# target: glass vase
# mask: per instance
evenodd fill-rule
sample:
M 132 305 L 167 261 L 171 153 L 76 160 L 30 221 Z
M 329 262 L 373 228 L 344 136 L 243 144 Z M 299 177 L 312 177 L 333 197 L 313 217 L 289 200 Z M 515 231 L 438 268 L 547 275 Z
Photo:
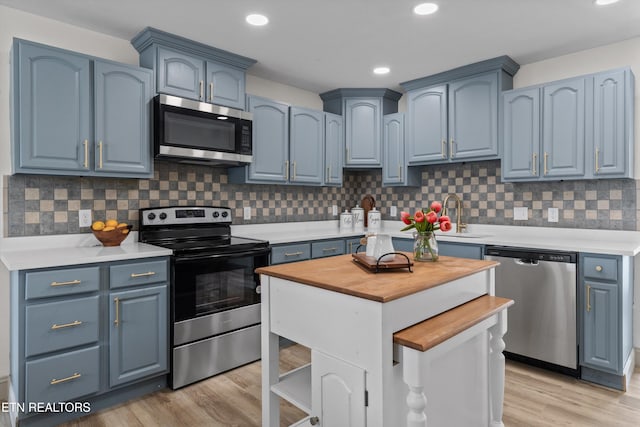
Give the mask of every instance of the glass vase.
M 438 245 L 433 232 L 414 232 L 414 246 L 413 250 L 414 256 L 414 261 L 438 261 Z

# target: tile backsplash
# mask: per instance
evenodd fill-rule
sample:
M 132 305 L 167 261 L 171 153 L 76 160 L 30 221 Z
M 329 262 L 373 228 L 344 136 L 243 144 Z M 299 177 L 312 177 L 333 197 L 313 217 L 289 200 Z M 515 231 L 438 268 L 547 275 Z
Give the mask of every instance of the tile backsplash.
M 441 200 L 450 192 L 463 197 L 463 222 L 484 224 L 563 227 L 595 229 L 637 230 L 638 211 L 636 181 L 627 179 L 549 182 L 543 183 L 502 183 L 500 177 L 500 161 L 474 162 L 421 167 L 422 187 L 381 187 L 381 170 L 345 170 L 343 188 L 325 187 L 229 184 L 226 169 L 157 161 L 153 179 L 125 179 L 31 175 L 4 176 L 4 235 L 9 237 L 89 232 L 89 228 L 79 228 L 78 223 L 78 209 L 91 209 L 93 219 L 114 218 L 131 223 L 138 229 L 138 208 L 180 205 L 215 205 L 231 207 L 234 224 L 338 219 L 332 215 L 331 206 L 336 204 L 340 211 L 357 205 L 365 194 L 372 194 L 385 219 L 392 219 L 389 214 L 390 206 L 396 206 L 399 212 L 403 210 L 412 211 L 434 200 Z M 529 207 L 529 221 L 513 220 L 513 207 Z M 559 223 L 547 222 L 547 207 L 559 208 Z M 243 220 L 243 209 L 246 205 L 252 207 L 252 220 Z

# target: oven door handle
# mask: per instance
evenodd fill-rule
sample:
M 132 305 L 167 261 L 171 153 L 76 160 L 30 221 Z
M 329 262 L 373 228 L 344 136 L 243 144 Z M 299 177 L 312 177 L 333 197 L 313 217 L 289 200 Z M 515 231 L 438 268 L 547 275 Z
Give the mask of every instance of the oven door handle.
M 196 261 L 200 260 L 215 259 L 237 257 L 267 255 L 272 251 L 269 249 L 259 248 L 261 249 L 257 249 L 239 252 L 231 252 L 227 253 L 213 254 L 185 256 L 174 256 L 174 262 L 176 263 Z

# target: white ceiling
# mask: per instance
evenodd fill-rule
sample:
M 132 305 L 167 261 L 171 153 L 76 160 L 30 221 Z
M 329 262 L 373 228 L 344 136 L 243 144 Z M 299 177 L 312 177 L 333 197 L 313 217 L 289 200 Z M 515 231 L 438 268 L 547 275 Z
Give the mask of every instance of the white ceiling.
M 258 60 L 248 73 L 315 92 L 321 92 L 340 87 L 387 87 L 398 90 L 398 83 L 497 56 L 508 55 L 521 65 L 560 55 L 640 36 L 640 0 L 622 0 L 617 4 L 601 7 L 594 6 L 594 0 L 429 0 L 441 6 L 437 14 L 419 17 L 412 10 L 419 0 L 53 0 L 0 0 L 0 4 L 129 40 L 145 27 L 150 26 Z M 264 13 L 271 21 L 266 27 L 250 27 L 243 19 L 250 12 Z M 381 65 L 389 66 L 392 72 L 385 76 L 373 75 L 372 68 Z

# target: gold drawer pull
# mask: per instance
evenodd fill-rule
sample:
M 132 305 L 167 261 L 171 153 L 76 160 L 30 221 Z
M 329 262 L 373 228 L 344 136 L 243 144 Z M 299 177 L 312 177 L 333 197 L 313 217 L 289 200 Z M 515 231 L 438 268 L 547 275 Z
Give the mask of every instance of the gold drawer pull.
M 51 282 L 50 286 L 54 287 L 57 286 L 62 286 L 79 284 L 82 282 L 79 280 L 71 280 L 73 281 L 61 282 Z
M 130 277 L 133 278 L 143 277 L 148 276 L 152 276 L 156 274 L 157 273 L 153 272 L 149 271 L 151 272 L 141 273 L 131 273 Z
M 58 384 L 77 379 L 81 377 L 81 374 L 80 374 L 76 372 L 72 375 L 68 377 L 60 379 L 55 379 L 55 378 L 50 381 L 50 384 L 53 385 Z
M 338 249 L 335 247 L 331 247 L 333 248 L 323 248 L 322 251 L 324 252 L 335 251 Z
M 53 324 L 51 327 L 52 330 L 62 329 L 64 328 L 78 326 L 82 324 L 84 322 L 76 320 L 73 322 L 59 325 L 57 324 Z
M 299 252 L 289 253 L 284 253 L 285 256 L 288 257 L 301 255 L 304 253 L 301 251 L 297 251 Z

